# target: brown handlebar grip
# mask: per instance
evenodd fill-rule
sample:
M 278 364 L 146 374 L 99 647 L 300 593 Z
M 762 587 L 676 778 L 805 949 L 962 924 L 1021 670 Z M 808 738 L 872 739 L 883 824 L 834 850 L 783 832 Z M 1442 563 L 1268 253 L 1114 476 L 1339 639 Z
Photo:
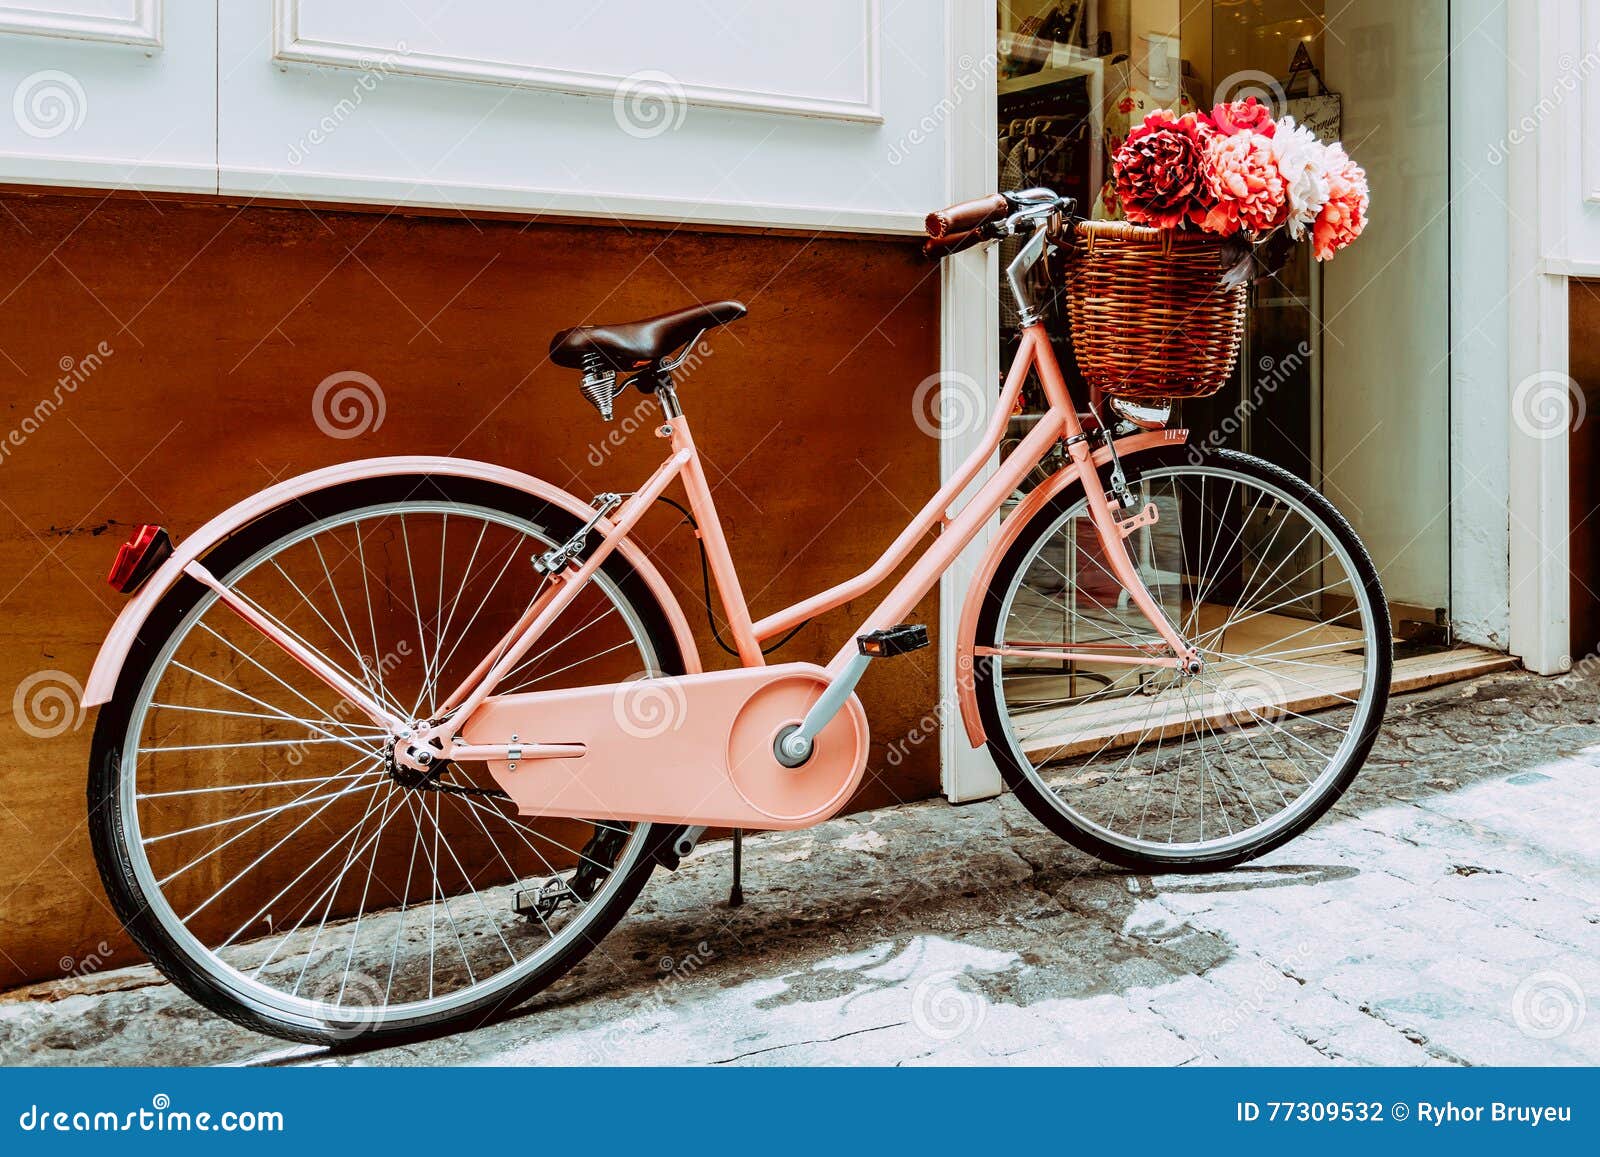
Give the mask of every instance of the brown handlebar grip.
M 923 244 L 923 254 L 926 258 L 936 260 L 963 251 L 987 240 L 979 227 L 969 230 L 948 234 L 938 238 L 930 238 Z
M 989 196 L 960 203 L 928 215 L 925 224 L 927 234 L 933 239 L 943 239 L 950 234 L 972 230 L 1009 213 L 1009 204 L 1003 195 L 997 193 Z

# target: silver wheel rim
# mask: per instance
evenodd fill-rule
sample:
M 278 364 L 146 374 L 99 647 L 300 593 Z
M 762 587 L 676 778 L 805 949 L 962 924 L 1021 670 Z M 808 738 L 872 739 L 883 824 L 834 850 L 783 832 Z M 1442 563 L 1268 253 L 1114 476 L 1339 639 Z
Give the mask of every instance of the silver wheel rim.
M 1337 563 L 1359 614 L 1362 658 L 1360 692 L 1334 711 L 1351 715 L 1338 744 L 1323 758 L 1321 770 L 1291 801 L 1268 818 L 1209 839 L 1162 841 L 1127 834 L 1064 798 L 1062 772 L 1045 770 L 1025 752 L 1029 736 L 1019 725 L 1007 696 L 1007 669 L 1017 664 L 1002 657 L 991 658 L 993 698 L 1019 769 L 1040 794 L 1074 826 L 1113 847 L 1141 857 L 1181 862 L 1204 858 L 1221 859 L 1256 848 L 1297 823 L 1318 805 L 1339 779 L 1366 729 L 1378 690 L 1379 648 L 1389 643 L 1379 638 L 1371 597 L 1348 550 L 1319 515 L 1284 489 L 1253 475 L 1224 466 L 1208 464 L 1201 466 L 1163 467 L 1144 472 L 1142 496 L 1162 480 L 1203 478 L 1250 488 L 1276 500 L 1318 535 L 1328 557 Z M 1040 535 L 1017 571 L 1001 606 L 996 628 L 1002 639 L 1007 633 L 1027 576 L 1046 546 L 1086 510 L 1082 498 Z M 1277 717 L 1289 718 L 1289 726 L 1302 726 L 1298 711 L 1279 716 L 1246 703 L 1240 710 L 1237 731 L 1253 739 Z M 1201 646 L 1209 665 L 1227 659 L 1228 653 L 1217 648 Z M 1133 757 L 1128 747 L 1112 745 L 1102 752 Z M 1172 725 L 1164 721 L 1149 730 L 1162 733 Z M 1158 762 L 1167 744 L 1163 740 L 1154 753 Z M 1216 631 L 1198 633 L 1202 645 Z M 1203 791 L 1206 780 L 1197 775 L 1196 780 Z M 1179 613 L 1190 619 L 1193 607 Z M 1205 728 L 1192 732 L 1210 738 Z M 1041 760 L 1047 769 L 1057 761 Z M 1225 691 L 1216 697 L 1227 703 Z M 1155 775 L 1148 777 L 1152 792 Z
M 118 785 L 124 846 L 144 899 L 169 939 L 213 982 L 240 1004 L 271 1019 L 338 1037 L 353 1037 L 376 1027 L 398 1027 L 431 1021 L 509 992 L 580 938 L 629 878 L 645 853 L 648 825 L 634 824 L 600 888 L 553 932 L 548 922 L 543 946 L 519 958 L 507 947 L 511 965 L 445 994 L 430 994 L 426 999 L 389 1002 L 387 986 L 380 1005 L 344 1003 L 349 986 L 342 981 L 335 1000 L 282 992 L 220 956 L 195 935 L 170 901 L 147 855 L 140 810 L 139 779 L 142 736 L 153 698 L 179 649 L 214 609 L 228 614 L 209 590 L 170 633 L 135 698 L 122 748 Z M 376 504 L 325 518 L 277 539 L 220 578 L 232 587 L 292 548 L 334 530 L 389 517 L 432 515 L 498 527 L 542 548 L 556 545 L 536 524 L 489 507 L 444 501 L 410 500 Z M 612 606 L 637 649 L 638 661 L 644 675 L 661 675 L 659 657 L 638 612 L 610 579 L 598 573 L 591 583 Z M 388 813 L 393 819 L 409 813 L 420 831 L 428 817 L 425 802 L 403 813 L 398 807 Z M 436 849 L 444 848 L 439 811 L 431 817 Z M 449 918 L 451 904 L 462 896 L 441 897 L 441 910 Z M 457 941 L 470 976 L 471 964 L 457 928 Z M 352 951 L 359 937 L 362 915 L 358 914 L 351 940 Z M 400 935 L 407 929 L 403 910 L 399 920 Z M 437 864 L 444 866 L 446 852 L 439 849 Z M 526 689 L 507 679 L 507 690 Z M 441 923 L 437 914 L 430 913 L 430 924 Z M 438 658 L 440 671 L 452 660 Z M 531 550 L 520 551 L 524 565 Z M 371 990 L 352 996 L 371 996 Z

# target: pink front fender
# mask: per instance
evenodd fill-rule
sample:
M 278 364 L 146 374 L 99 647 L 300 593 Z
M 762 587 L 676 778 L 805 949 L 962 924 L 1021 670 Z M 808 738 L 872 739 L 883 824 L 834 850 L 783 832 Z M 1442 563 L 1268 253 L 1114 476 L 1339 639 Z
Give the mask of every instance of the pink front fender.
M 1005 555 L 1035 515 L 1062 492 L 1078 481 L 1078 466 L 1072 465 L 1060 471 L 1035 489 L 1007 516 L 968 589 L 959 623 L 957 642 L 957 696 L 970 746 L 980 748 L 988 739 L 978 710 L 974 663 L 975 635 L 985 596 Z M 1185 444 L 1189 432 L 1185 429 L 1170 429 L 1137 434 L 1116 441 L 1117 454 L 1125 458 L 1155 449 Z M 1097 466 L 1110 462 L 1111 450 L 1102 446 L 1092 458 Z
M 161 598 L 176 584 L 185 567 L 241 527 L 287 503 L 316 491 L 356 481 L 407 474 L 433 474 L 482 480 L 516 489 L 587 520 L 596 513 L 586 502 L 552 485 L 523 472 L 464 459 L 423 456 L 395 456 L 341 464 L 288 479 L 229 508 L 183 539 L 172 555 L 119 614 L 102 646 L 86 684 L 82 702 L 85 707 L 103 704 L 112 698 L 123 666 L 141 627 Z M 681 650 L 687 674 L 703 670 L 686 617 L 663 577 L 641 550 L 625 539 L 617 549 L 659 600 Z M 598 523 L 602 533 L 611 528 L 609 520 Z

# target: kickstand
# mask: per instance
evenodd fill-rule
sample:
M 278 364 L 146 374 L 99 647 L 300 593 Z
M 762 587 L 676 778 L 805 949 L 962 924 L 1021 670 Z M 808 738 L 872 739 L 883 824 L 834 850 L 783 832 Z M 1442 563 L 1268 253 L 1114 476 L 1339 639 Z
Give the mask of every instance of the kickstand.
M 742 871 L 742 830 L 734 827 L 732 834 L 733 867 L 731 884 L 728 902 L 730 908 L 742 906 L 744 899 L 741 877 Z

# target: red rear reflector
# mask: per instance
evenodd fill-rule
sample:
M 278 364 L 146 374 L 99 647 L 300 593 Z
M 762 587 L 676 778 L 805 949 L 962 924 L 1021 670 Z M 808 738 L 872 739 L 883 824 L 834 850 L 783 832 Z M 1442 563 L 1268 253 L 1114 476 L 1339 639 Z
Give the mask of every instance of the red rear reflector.
M 131 594 L 172 554 L 173 546 L 167 533 L 161 526 L 141 525 L 119 549 L 107 579 L 108 583 L 120 593 Z

